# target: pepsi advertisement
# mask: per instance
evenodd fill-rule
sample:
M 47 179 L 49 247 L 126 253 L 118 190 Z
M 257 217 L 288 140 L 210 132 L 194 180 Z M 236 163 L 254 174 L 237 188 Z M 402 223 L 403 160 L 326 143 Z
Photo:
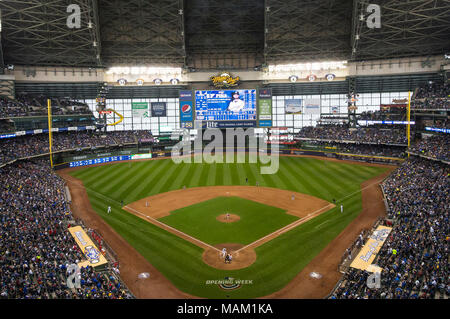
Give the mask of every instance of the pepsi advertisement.
M 254 127 L 256 124 L 256 89 L 250 89 L 248 90 L 225 90 L 203 91 L 195 91 L 195 104 L 196 120 L 217 122 L 220 121 L 229 121 L 234 122 L 232 126 L 239 126 L 239 120 L 247 123 L 254 122 Z
M 180 120 L 181 128 L 193 128 L 193 108 L 192 95 L 192 91 L 180 91 L 179 94 L 180 116 Z

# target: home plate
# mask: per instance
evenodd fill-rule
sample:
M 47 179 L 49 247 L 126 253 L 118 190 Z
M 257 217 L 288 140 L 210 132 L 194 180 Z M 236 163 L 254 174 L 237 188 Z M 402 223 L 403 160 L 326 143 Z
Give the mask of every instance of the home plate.
M 311 272 L 310 275 L 310 277 L 318 279 L 322 278 L 322 275 L 318 273 L 314 272 Z

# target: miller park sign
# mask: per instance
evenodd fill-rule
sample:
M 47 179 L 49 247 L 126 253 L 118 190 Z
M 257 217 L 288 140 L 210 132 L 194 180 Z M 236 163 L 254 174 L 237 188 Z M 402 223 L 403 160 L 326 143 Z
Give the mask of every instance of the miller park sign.
M 239 76 L 234 77 L 229 73 L 227 72 L 223 72 L 211 77 L 210 79 L 211 81 L 213 86 L 217 88 L 228 88 L 237 86 L 239 84 L 240 78 Z

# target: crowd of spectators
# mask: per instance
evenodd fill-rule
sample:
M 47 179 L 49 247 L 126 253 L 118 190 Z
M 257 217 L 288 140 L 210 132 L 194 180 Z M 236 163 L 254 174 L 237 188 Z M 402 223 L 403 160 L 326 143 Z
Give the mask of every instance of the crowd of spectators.
M 449 134 L 442 133 L 444 134 L 436 134 L 430 137 L 422 139 L 415 144 L 410 148 L 410 151 L 422 155 L 434 158 L 439 160 L 450 161 L 450 138 Z
M 450 83 L 448 82 L 445 83 L 441 82 L 430 82 L 418 88 L 416 92 L 415 97 L 416 99 L 433 98 L 437 98 L 448 97 L 449 94 L 450 96 Z
M 0 186 L 0 299 L 14 298 L 25 299 L 81 298 L 86 299 L 97 298 L 118 299 L 131 298 L 132 296 L 126 288 L 122 286 L 114 271 L 106 269 L 102 272 L 97 272 L 91 267 L 81 268 L 80 277 L 80 288 L 67 288 L 68 266 L 72 264 L 76 264 L 85 258 L 68 231 L 68 227 L 73 226 L 73 217 L 64 195 L 64 181 L 49 168 L 49 164 L 44 161 L 34 161 L 19 162 L 0 168 L 2 179 Z
M 330 298 L 349 299 L 374 298 L 388 299 L 419 298 L 448 298 L 450 293 L 449 270 L 448 266 L 449 232 L 450 174 L 450 167 L 442 163 L 415 157 L 405 162 L 384 181 L 382 185 L 389 206 L 388 219 L 392 219 L 394 226 L 374 262 L 377 266 L 382 267 L 380 288 L 368 288 L 366 282 L 370 273 L 352 268 L 345 274 L 342 282 Z
M 0 97 L 0 118 L 17 117 L 23 116 L 27 116 L 30 109 L 28 105 L 17 101 L 13 101 L 9 99 L 2 97 Z
M 381 129 L 377 127 L 369 127 L 349 128 L 345 125 L 326 125 L 328 126 L 304 127 L 296 134 L 296 137 L 314 139 L 335 140 L 341 140 L 356 141 L 362 143 L 387 144 L 407 144 L 406 129 L 404 128 Z
M 412 103 L 411 108 L 414 109 L 430 109 L 449 110 L 450 108 L 450 98 L 437 98 L 435 99 L 431 99 L 417 100 L 413 102 Z
M 438 120 L 424 120 L 423 122 L 423 126 L 427 127 L 438 128 L 450 129 L 450 121 L 447 119 L 440 119 Z
M 417 89 L 414 100 L 411 105 L 412 108 L 419 109 L 450 109 L 450 82 L 440 83 L 432 82 Z
M 14 132 L 15 128 L 14 123 L 9 119 L 0 119 L 0 133 L 3 133 Z
M 376 156 L 396 157 L 400 158 L 405 156 L 405 147 L 400 147 L 385 145 L 361 144 L 347 144 L 341 143 L 337 145 L 338 151 L 344 153 L 359 154 L 363 155 Z
M 381 110 L 373 111 L 362 112 L 362 113 L 357 115 L 357 119 L 360 120 L 384 121 L 405 121 L 406 119 L 406 112 L 405 108 L 394 108 L 389 111 L 385 111 Z
M 397 157 L 399 158 L 404 157 L 406 148 L 401 146 L 380 145 L 374 144 L 345 143 L 313 141 L 312 141 L 307 144 L 312 144 L 320 147 L 327 150 L 341 153 L 358 154 L 372 156 L 376 156 Z
M 44 96 L 40 96 L 18 95 L 16 99 L 12 100 L 4 97 L 0 97 L 0 118 L 20 117 L 31 116 L 43 116 L 47 115 L 47 98 Z M 92 114 L 87 104 L 73 101 L 69 99 L 60 99 L 52 98 L 51 101 L 53 115 L 82 114 Z
M 337 152 L 341 153 L 358 154 L 372 156 L 379 156 L 396 157 L 400 158 L 405 156 L 406 147 L 400 146 L 370 144 L 350 143 L 334 142 L 312 141 L 308 141 L 306 145 L 307 146 L 313 145 L 327 151 Z
M 72 149 L 93 148 L 104 146 L 112 146 L 121 144 L 132 143 L 137 144 L 137 141 L 144 138 L 154 140 L 150 131 L 125 131 L 105 132 L 83 131 L 74 131 L 72 132 L 52 133 L 52 151 L 55 152 Z M 0 140 L 0 164 L 8 162 L 15 159 L 49 153 L 49 142 L 47 134 L 38 134 L 36 135 L 14 137 Z

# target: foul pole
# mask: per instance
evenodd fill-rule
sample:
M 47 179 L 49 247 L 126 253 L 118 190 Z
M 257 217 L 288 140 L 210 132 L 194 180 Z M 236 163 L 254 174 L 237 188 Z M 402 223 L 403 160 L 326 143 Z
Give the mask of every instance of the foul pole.
M 49 99 L 47 100 L 48 108 L 48 122 L 49 140 L 49 145 L 50 163 L 52 168 L 53 168 L 52 151 L 52 125 L 51 106 L 51 100 Z
M 407 117 L 407 148 L 409 152 L 410 144 L 410 122 L 411 98 L 411 93 L 412 92 L 408 91 L 408 100 Z M 409 157 L 410 156 L 408 152 L 408 159 Z

